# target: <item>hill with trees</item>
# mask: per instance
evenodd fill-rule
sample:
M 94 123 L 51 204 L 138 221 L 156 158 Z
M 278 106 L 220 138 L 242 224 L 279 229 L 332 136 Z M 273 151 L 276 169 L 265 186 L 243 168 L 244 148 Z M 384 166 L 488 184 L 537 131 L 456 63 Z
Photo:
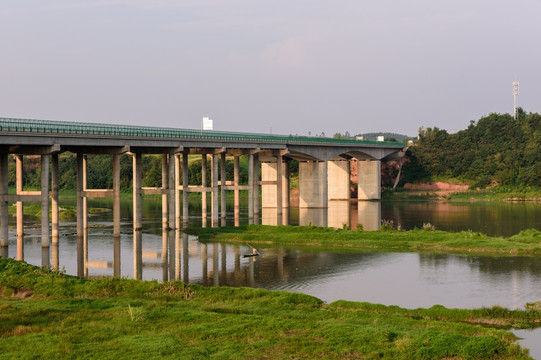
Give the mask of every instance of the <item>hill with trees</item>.
M 410 147 L 407 153 L 408 160 L 403 169 L 403 182 L 431 181 L 434 177 L 457 178 L 472 184 L 471 188 L 484 188 L 490 185 L 523 186 L 532 186 L 541 187 L 541 115 L 534 113 L 527 114 L 519 108 L 517 121 L 509 114 L 491 114 L 475 122 L 471 122 L 467 129 L 451 134 L 436 127 L 432 128 L 420 128 L 419 133 L 419 139 L 415 145 Z

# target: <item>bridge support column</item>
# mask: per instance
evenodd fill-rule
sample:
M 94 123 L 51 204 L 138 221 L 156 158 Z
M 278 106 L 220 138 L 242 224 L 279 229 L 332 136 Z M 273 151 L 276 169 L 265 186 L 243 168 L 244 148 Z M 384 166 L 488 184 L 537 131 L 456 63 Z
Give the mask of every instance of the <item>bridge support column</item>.
M 344 225 L 351 226 L 350 217 L 350 172 L 349 161 L 345 160 L 341 160 L 337 161 L 327 161 L 328 167 L 328 214 L 327 225 L 331 227 L 342 228 Z
M 371 160 L 369 161 L 358 161 L 358 200 L 376 200 L 381 198 L 381 160 Z
M 0 221 L 0 256 L 4 258 L 8 258 L 8 203 L 6 198 L 5 198 L 8 194 L 8 153 L 1 153 L 0 156 Z
M 184 153 L 182 156 L 182 178 L 183 200 L 182 198 L 183 204 L 183 226 L 187 226 L 189 217 L 189 176 L 188 157 L 188 153 Z M 203 212 L 206 220 L 206 193 L 202 193 L 205 195 L 202 195 L 204 207 Z M 206 160 L 205 163 L 205 174 L 204 172 L 205 177 L 204 182 L 206 182 Z
M 287 223 L 287 219 L 284 219 L 284 208 L 287 216 L 287 209 L 289 205 L 289 174 L 287 162 L 282 162 L 282 156 L 278 154 L 276 163 L 261 163 L 261 190 L 262 196 L 261 200 L 264 220 L 264 224 L 281 225 Z M 274 210 L 275 214 L 269 212 Z
M 168 167 L 167 154 L 162 154 L 162 229 L 165 230 L 168 228 L 168 205 L 167 201 L 168 197 L 167 191 L 168 187 Z
M 113 236 L 115 239 L 120 237 L 120 156 L 116 153 L 113 157 Z
M 222 226 L 225 226 L 226 212 L 226 160 L 226 156 L 225 152 L 220 154 L 220 186 L 221 204 L 220 216 L 222 220 Z
M 174 154 L 175 164 L 174 186 L 175 196 L 175 229 L 180 229 L 182 224 L 181 221 L 181 208 L 183 208 L 184 203 L 181 199 L 180 190 L 185 188 L 180 185 L 181 171 L 183 171 L 183 167 L 181 165 L 181 154 Z
M 253 223 L 254 213 L 254 156 L 253 154 L 249 154 L 248 165 L 248 211 L 249 223 L 251 224 Z
M 259 154 L 254 154 L 253 178 L 254 179 L 253 183 L 254 187 L 253 193 L 254 195 L 253 199 L 254 219 L 254 224 L 259 224 L 260 216 L 260 180 L 259 182 L 260 174 L 260 169 Z
M 87 155 L 83 155 L 83 179 L 82 177 L 83 188 L 82 199 L 83 207 L 82 211 L 83 215 L 82 221 L 83 221 L 83 273 L 85 277 L 88 276 L 88 215 L 88 200 L 86 195 L 87 187 L 87 169 L 88 162 Z
M 299 163 L 299 208 L 326 208 L 328 204 L 327 175 L 327 162 L 322 162 L 308 161 Z
M 55 271 L 59 269 L 59 180 L 59 157 L 58 153 L 53 153 L 51 159 L 51 224 L 52 246 L 52 267 Z
M 239 156 L 234 156 L 234 188 L 235 186 L 234 193 L 234 218 L 235 226 L 239 226 L 240 224 L 240 192 L 238 187 L 240 186 L 240 178 L 239 173 L 240 175 L 239 168 L 240 170 L 239 161 Z
M 84 276 L 84 226 L 83 215 L 84 217 L 83 208 L 83 179 L 84 177 L 83 172 L 84 166 L 83 159 L 84 155 L 81 153 L 77 153 L 77 206 L 77 272 L 77 276 L 81 277 Z
M 41 231 L 42 253 L 42 267 L 48 268 L 50 265 L 50 244 L 49 221 L 49 175 L 50 155 L 46 154 L 41 156 Z
M 120 157 L 118 154 L 114 154 L 113 157 L 113 260 L 114 258 L 113 267 L 114 267 L 113 272 L 115 277 L 120 277 L 120 261 L 121 257 L 120 250 L 121 252 L 120 239 Z
M 24 204 L 22 200 L 16 202 L 17 239 L 17 261 L 24 261 Z M 23 155 L 15 155 L 16 167 L 16 194 L 21 195 L 23 191 Z
M 218 199 L 219 194 L 218 183 L 218 154 L 212 154 L 211 159 L 211 201 L 212 205 L 211 212 L 211 221 L 212 227 L 218 227 L 219 206 Z
M 177 186 L 175 182 L 175 174 L 177 171 L 175 167 L 176 163 L 175 159 L 175 155 L 176 154 L 172 153 L 168 155 L 168 225 L 167 230 L 174 230 L 176 222 L 176 216 L 175 212 L 176 208 L 175 202 L 176 196 L 176 188 Z
M 203 189 L 202 194 L 202 226 L 206 228 L 207 220 L 207 192 L 205 189 L 207 186 L 207 154 L 203 154 L 202 156 L 202 160 L 201 164 L 202 168 L 201 170 L 202 184 Z
M 141 154 L 137 153 L 133 155 L 133 247 L 134 279 L 142 279 L 142 206 L 141 199 L 142 191 L 141 187 L 142 181 L 142 158 Z
M 349 200 L 350 196 L 350 178 L 349 161 L 345 160 L 341 161 L 328 161 L 328 200 Z

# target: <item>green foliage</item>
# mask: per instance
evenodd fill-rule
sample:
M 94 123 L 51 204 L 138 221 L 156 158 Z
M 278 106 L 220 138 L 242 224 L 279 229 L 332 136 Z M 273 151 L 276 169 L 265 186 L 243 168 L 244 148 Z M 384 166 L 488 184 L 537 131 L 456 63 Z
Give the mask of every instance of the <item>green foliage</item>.
M 421 181 L 426 181 L 436 176 L 461 178 L 473 182 L 472 188 L 484 188 L 493 184 L 500 184 L 510 186 L 527 185 L 541 187 L 541 163 L 539 159 L 541 155 L 541 115 L 534 113 L 526 114 L 522 112 L 517 121 L 510 114 L 492 114 L 482 118 L 476 123 L 472 121 L 467 129 L 451 134 L 437 128 L 420 128 L 419 133 L 419 141 L 407 151 L 409 162 L 404 165 L 404 181 L 408 182 Z
M 409 359 L 455 358 L 460 359 L 528 359 L 527 354 L 519 348 L 512 333 L 494 328 L 490 324 L 515 324 L 517 317 L 526 326 L 536 324 L 540 318 L 537 310 L 513 311 L 502 309 L 448 309 L 438 306 L 427 309 L 404 309 L 394 306 L 339 301 L 329 305 L 316 298 L 303 294 L 245 288 L 207 288 L 175 282 L 140 281 L 124 279 L 81 279 L 53 272 L 10 259 L 0 259 L 0 358 L 71 359 L 75 358 L 186 359 L 263 359 L 343 359 L 356 358 Z M 16 291 L 30 292 L 31 296 L 21 300 Z M 184 297 L 187 288 L 191 288 L 194 296 Z
M 428 226 L 426 230 L 395 231 L 391 223 L 387 222 L 381 226 L 381 231 L 365 231 L 341 229 L 337 231 L 333 228 L 310 226 L 272 226 L 254 225 L 234 227 L 210 228 L 193 228 L 185 229 L 188 233 L 199 236 L 200 241 L 215 241 L 235 243 L 242 242 L 272 244 L 276 246 L 305 247 L 323 249 L 331 251 L 374 250 L 397 251 L 423 251 L 476 253 L 483 254 L 488 253 L 514 255 L 520 254 L 541 255 L 541 232 L 534 230 L 527 230 L 510 238 L 490 237 L 477 232 L 465 231 L 456 233 L 434 230 L 432 226 Z

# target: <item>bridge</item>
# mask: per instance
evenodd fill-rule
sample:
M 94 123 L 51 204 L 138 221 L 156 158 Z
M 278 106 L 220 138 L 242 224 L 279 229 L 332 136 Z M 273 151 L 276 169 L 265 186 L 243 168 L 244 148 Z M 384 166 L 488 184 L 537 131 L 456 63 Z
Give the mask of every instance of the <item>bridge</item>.
M 113 234 L 115 239 L 120 238 L 120 155 L 127 153 L 133 157 L 133 213 L 134 253 L 141 253 L 142 195 L 157 194 L 162 196 L 162 220 L 164 229 L 170 230 L 179 229 L 187 223 L 189 193 L 196 192 L 202 195 L 202 223 L 205 227 L 209 212 L 212 226 L 218 226 L 220 217 L 225 224 L 226 208 L 226 191 L 234 192 L 234 213 L 236 223 L 239 216 L 239 191 L 248 191 L 248 215 L 250 223 L 258 223 L 261 209 L 273 209 L 276 213 L 277 225 L 281 224 L 285 208 L 289 207 L 289 162 L 293 159 L 299 161 L 299 208 L 327 208 L 329 201 L 350 199 L 350 161 L 358 161 L 358 200 L 380 200 L 380 185 L 381 161 L 403 157 L 403 144 L 395 142 L 381 142 L 317 137 L 277 135 L 105 124 L 5 118 L 0 119 L 0 256 L 8 257 L 8 202 L 15 202 L 17 207 L 17 259 L 24 259 L 23 226 L 23 202 L 41 202 L 41 226 L 42 266 L 50 266 L 49 247 L 53 247 L 52 268 L 58 268 L 59 178 L 58 155 L 64 152 L 75 153 L 77 158 L 77 208 L 78 274 L 83 275 L 84 250 L 88 235 L 88 221 L 87 198 L 108 197 L 113 198 Z M 87 155 L 112 155 L 113 189 L 87 189 Z M 162 186 L 155 188 L 142 187 L 142 157 L 148 154 L 162 154 Z M 23 163 L 25 155 L 41 156 L 41 189 L 37 191 L 24 191 L 23 186 Z M 201 155 L 202 184 L 189 186 L 188 155 Z M 16 194 L 8 194 L 8 161 L 16 162 Z M 248 157 L 248 185 L 241 185 L 239 181 L 239 160 L 242 155 Z M 234 181 L 226 181 L 225 163 L 227 156 L 234 159 Z M 136 275 L 141 265 L 139 259 L 134 265 Z M 207 194 L 210 194 L 210 212 L 207 208 Z M 207 163 L 210 159 L 211 171 L 207 175 Z M 51 204 L 51 214 L 49 219 L 49 200 Z

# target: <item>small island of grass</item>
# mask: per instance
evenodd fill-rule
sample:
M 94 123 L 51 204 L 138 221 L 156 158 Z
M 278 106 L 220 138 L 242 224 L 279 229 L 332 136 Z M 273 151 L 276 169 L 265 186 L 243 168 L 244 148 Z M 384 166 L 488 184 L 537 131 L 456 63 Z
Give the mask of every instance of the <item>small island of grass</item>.
M 541 232 L 533 229 L 523 231 L 518 234 L 508 238 L 498 237 L 491 237 L 477 232 L 465 231 L 455 233 L 435 230 L 429 226 L 424 229 L 417 229 L 406 231 L 400 231 L 388 229 L 377 231 L 368 231 L 308 226 L 279 226 L 247 225 L 249 226 L 212 228 L 193 228 L 185 230 L 190 234 L 197 235 L 200 241 L 216 241 L 234 243 L 264 244 L 273 246 L 308 247 L 331 251 L 352 251 L 356 250 L 387 251 L 416 251 L 449 252 L 484 254 L 541 255 Z

